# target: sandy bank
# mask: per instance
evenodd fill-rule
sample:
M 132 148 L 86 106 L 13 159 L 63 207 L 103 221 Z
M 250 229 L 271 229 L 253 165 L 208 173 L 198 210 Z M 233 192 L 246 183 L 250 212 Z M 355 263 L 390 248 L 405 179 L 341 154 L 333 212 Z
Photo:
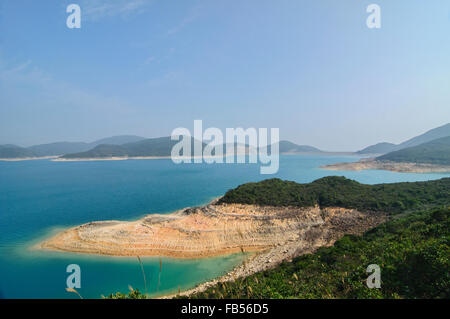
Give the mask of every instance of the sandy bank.
M 370 170 L 385 170 L 397 172 L 414 173 L 443 173 L 450 172 L 450 166 L 429 164 L 419 163 L 408 163 L 385 161 L 380 161 L 373 159 L 364 159 L 357 162 L 344 163 L 340 163 L 322 166 L 320 167 L 329 170 L 345 170 L 349 171 Z

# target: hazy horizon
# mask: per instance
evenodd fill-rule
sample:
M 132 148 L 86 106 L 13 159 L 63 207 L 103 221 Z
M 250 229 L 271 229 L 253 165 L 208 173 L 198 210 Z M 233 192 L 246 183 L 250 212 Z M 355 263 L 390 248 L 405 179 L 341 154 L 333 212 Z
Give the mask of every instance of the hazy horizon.
M 292 0 L 231 2 L 211 1 L 80 0 L 43 2 L 19 0 L 0 2 L 0 143 L 27 146 L 61 141 L 88 142 L 115 135 L 136 135 L 149 138 L 167 136 L 177 127 L 185 127 L 192 131 L 194 120 L 201 119 L 206 127 L 280 128 L 280 139 L 331 151 L 356 151 L 380 142 L 400 143 L 450 121 L 450 2 L 443 0 L 429 2 L 402 0 L 299 1 Z M 68 29 L 66 8 L 69 3 L 78 3 L 82 11 L 82 29 Z M 382 29 L 368 29 L 366 8 L 372 2 L 381 6 Z

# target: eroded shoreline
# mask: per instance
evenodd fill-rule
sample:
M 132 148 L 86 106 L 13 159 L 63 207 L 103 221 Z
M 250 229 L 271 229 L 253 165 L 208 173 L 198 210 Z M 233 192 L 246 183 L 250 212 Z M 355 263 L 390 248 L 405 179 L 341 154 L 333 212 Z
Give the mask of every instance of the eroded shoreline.
M 387 219 L 385 214 L 360 212 L 356 210 L 335 207 L 321 208 L 317 206 L 304 208 L 292 207 L 273 207 L 237 204 L 209 204 L 201 207 L 188 208 L 166 215 L 148 215 L 136 221 L 106 221 L 92 222 L 67 229 L 46 240 L 37 246 L 42 249 L 91 254 L 118 256 L 158 256 L 180 258 L 201 258 L 241 252 L 263 251 L 295 241 L 302 246 L 322 246 L 327 244 L 331 238 L 337 238 L 346 233 L 360 233 Z
M 247 257 L 244 262 L 222 277 L 203 283 L 192 289 L 184 291 L 179 295 L 187 295 L 202 291 L 219 282 L 224 282 L 247 276 L 257 272 L 272 268 L 284 261 L 306 253 L 310 253 L 322 246 L 329 246 L 345 234 L 360 234 L 387 220 L 387 215 L 383 213 L 361 212 L 356 210 L 336 207 L 322 208 L 318 206 L 302 208 L 296 207 L 273 207 L 237 204 L 216 204 L 217 199 L 210 204 L 200 207 L 188 208 L 165 215 L 148 215 L 136 221 L 107 221 L 93 222 L 70 228 L 60 232 L 35 247 L 41 249 L 65 252 L 117 256 L 155 256 L 179 258 L 200 258 L 237 253 L 258 252 Z
M 380 161 L 373 159 L 362 159 L 361 161 L 355 162 L 339 163 L 321 166 L 320 168 L 331 170 L 357 171 L 364 170 L 385 170 L 397 172 L 408 173 L 450 173 L 450 166 L 421 163 L 394 162 L 388 161 Z

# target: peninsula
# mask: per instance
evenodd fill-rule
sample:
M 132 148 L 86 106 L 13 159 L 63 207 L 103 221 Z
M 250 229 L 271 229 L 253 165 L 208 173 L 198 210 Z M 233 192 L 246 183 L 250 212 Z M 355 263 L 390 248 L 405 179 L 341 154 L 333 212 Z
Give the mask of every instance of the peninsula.
M 221 198 L 205 206 L 184 209 L 171 214 L 160 215 L 152 214 L 136 221 L 106 221 L 92 222 L 66 230 L 40 244 L 39 248 L 71 252 L 120 256 L 167 256 L 181 258 L 198 258 L 240 252 L 261 251 L 279 247 L 277 254 L 283 252 L 287 254 L 284 258 L 300 254 L 302 250 L 330 245 L 345 234 L 359 234 L 385 221 L 389 215 L 414 206 L 426 203 L 437 191 L 443 196 L 449 192 L 450 179 L 428 182 L 369 185 L 364 185 L 342 177 L 327 177 L 308 184 L 302 184 L 274 179 L 242 185 L 235 189 L 229 191 Z M 421 193 L 411 201 L 410 192 Z

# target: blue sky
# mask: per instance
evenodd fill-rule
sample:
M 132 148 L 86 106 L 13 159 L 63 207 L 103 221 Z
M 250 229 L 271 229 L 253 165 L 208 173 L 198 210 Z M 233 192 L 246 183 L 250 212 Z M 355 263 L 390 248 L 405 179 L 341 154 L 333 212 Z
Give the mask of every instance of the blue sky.
M 194 119 L 202 119 L 205 127 L 280 127 L 280 138 L 329 150 L 355 150 L 380 141 L 399 142 L 450 121 L 450 2 L 446 0 L 423 1 L 419 0 L 341 0 L 270 0 L 172 0 L 168 1 L 124 0 L 107 1 L 93 0 L 1 0 L 0 5 L 0 144 L 9 143 L 28 145 L 62 140 L 89 141 L 110 135 L 131 134 L 153 137 L 169 135 L 176 126 L 192 129 Z M 77 30 L 66 28 L 66 6 L 71 3 L 79 4 L 82 11 L 82 28 Z M 381 5 L 382 29 L 368 29 L 366 7 L 372 3 Z

